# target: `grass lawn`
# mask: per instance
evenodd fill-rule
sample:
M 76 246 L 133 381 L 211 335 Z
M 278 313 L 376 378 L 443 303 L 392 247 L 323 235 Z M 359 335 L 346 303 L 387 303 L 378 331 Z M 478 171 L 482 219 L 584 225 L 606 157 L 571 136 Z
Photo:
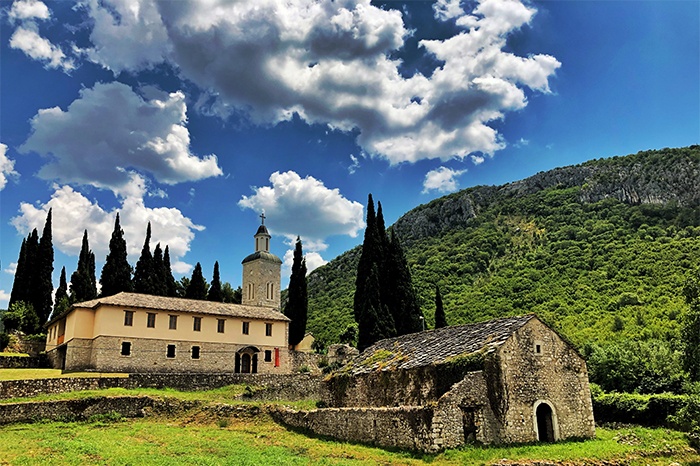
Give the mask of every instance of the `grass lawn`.
M 689 450 L 682 434 L 664 429 L 627 428 L 615 430 L 599 429 L 597 439 L 589 441 L 507 447 L 467 447 L 434 455 L 416 455 L 310 437 L 284 429 L 265 416 L 250 420 L 233 419 L 203 420 L 201 416 L 190 415 L 175 419 L 161 418 L 107 422 L 63 423 L 59 422 L 13 425 L 0 428 L 0 464 L 5 465 L 252 465 L 335 465 L 376 464 L 416 465 L 423 464 L 450 465 L 476 465 L 496 463 L 504 459 L 533 461 L 545 459 L 551 461 L 567 461 L 571 464 L 589 464 L 601 461 L 621 462 L 634 465 L 667 465 L 675 461 L 685 464 L 700 464 L 700 456 Z
M 122 373 L 109 373 L 87 372 L 68 372 L 64 373 L 59 369 L 0 369 L 0 381 L 5 380 L 16 380 L 39 379 L 51 378 L 70 377 L 128 377 L 128 374 Z

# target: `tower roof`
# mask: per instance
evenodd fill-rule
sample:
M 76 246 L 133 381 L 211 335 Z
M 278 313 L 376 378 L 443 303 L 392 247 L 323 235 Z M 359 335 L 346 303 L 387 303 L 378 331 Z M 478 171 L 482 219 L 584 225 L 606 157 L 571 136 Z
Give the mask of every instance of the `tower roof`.
M 265 225 L 263 224 L 261 225 L 260 225 L 255 235 L 256 236 L 261 235 L 265 235 L 270 236 L 270 235 Z

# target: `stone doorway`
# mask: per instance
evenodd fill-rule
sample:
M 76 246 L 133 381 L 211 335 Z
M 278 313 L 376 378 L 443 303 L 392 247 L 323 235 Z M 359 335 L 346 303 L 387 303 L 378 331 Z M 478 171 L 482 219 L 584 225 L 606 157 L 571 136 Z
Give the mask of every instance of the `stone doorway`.
M 249 346 L 238 351 L 235 356 L 235 373 L 253 374 L 257 373 L 258 357 L 259 350 L 255 347 Z
M 555 440 L 553 416 L 552 408 L 546 403 L 541 403 L 536 409 L 536 417 L 538 441 L 543 442 L 554 442 Z

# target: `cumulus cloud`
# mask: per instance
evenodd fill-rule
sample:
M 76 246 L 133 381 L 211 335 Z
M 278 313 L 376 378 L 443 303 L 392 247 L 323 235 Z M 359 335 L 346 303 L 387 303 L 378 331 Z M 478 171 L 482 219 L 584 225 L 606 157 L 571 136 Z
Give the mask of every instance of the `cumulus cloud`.
M 0 303 L 2 303 L 2 308 L 6 308 L 8 303 L 11 296 L 11 294 L 10 293 L 5 291 L 5 290 L 0 289 Z
M 424 188 L 422 192 L 425 193 L 434 190 L 444 193 L 454 192 L 459 189 L 459 184 L 456 178 L 463 174 L 468 170 L 454 170 L 443 166 L 428 172 L 425 177 L 423 185 Z
M 184 93 L 173 92 L 162 99 L 145 100 L 125 84 L 115 82 L 107 84 L 98 83 L 91 89 L 83 89 L 79 98 L 72 102 L 65 111 L 57 107 L 42 109 L 31 119 L 32 133 L 20 150 L 24 152 L 35 151 L 50 160 L 39 172 L 40 177 L 65 183 L 77 183 L 111 190 L 116 194 L 126 197 L 132 185 L 134 171 L 151 174 L 159 182 L 169 184 L 198 180 L 223 174 L 214 154 L 200 158 L 191 153 L 189 132 L 186 126 L 186 106 Z
M 11 21 L 15 21 L 19 20 L 21 21 L 35 19 L 46 20 L 50 18 L 50 12 L 47 6 L 43 2 L 36 0 L 18 0 L 13 3 L 8 15 Z
M 16 178 L 20 176 L 14 169 L 15 161 L 10 159 L 6 156 L 7 150 L 7 145 L 0 143 L 0 191 L 2 191 L 6 185 L 9 178 Z
M 187 272 L 190 266 L 180 260 L 189 250 L 196 231 L 201 231 L 205 227 L 195 224 L 176 208 L 150 208 L 145 206 L 141 197 L 131 196 L 123 200 L 120 208 L 107 211 L 69 186 L 54 185 L 54 193 L 49 201 L 37 206 L 27 203 L 20 203 L 20 213 L 10 221 L 19 233 L 25 235 L 35 228 L 40 230 L 43 226 L 49 209 L 53 209 L 52 222 L 52 233 L 53 243 L 56 248 L 68 255 L 77 255 L 80 251 L 83 232 L 87 228 L 91 248 L 99 260 L 105 260 L 117 211 L 120 213 L 120 223 L 125 234 L 130 261 L 134 264 L 138 258 L 144 241 L 147 224 L 150 220 L 152 227 L 152 247 L 159 242 L 163 245 L 169 245 L 174 272 Z M 139 190 L 137 185 L 132 191 Z
M 8 267 L 3 270 L 6 273 L 13 275 L 15 275 L 17 267 L 18 264 L 16 262 L 12 262 Z
M 363 218 L 363 207 L 360 203 L 346 199 L 338 190 L 326 187 L 323 182 L 310 176 L 302 178 L 292 170 L 284 173 L 276 172 L 270 176 L 271 186 L 258 187 L 254 188 L 255 194 L 251 196 L 244 196 L 237 204 L 242 208 L 247 208 L 257 211 L 264 211 L 267 217 L 267 224 L 271 231 L 286 237 L 288 243 L 292 247 L 297 236 L 301 238 L 304 249 L 307 253 L 307 266 L 310 270 L 325 263 L 320 253 L 327 248 L 325 239 L 334 235 L 348 235 L 354 238 L 365 225 Z
M 463 158 L 475 153 L 491 155 L 506 145 L 491 123 L 527 105 L 526 90 L 549 93 L 549 79 L 561 64 L 551 55 L 517 56 L 505 50 L 508 35 L 531 21 L 536 10 L 516 0 L 481 0 L 467 13 L 457 0 L 441 0 L 434 6 L 436 21 L 452 21 L 462 31 L 444 40 L 421 40 L 421 51 L 442 63 L 429 77 L 418 73 L 406 78 L 399 71 L 401 61 L 393 58 L 411 33 L 400 11 L 374 7 L 369 0 L 340 0 L 333 2 L 258 0 L 208 0 L 206 7 L 193 1 L 157 2 L 150 0 L 88 0 L 87 11 L 93 22 L 89 58 L 116 72 L 146 68 L 166 60 L 204 91 L 201 107 L 224 116 L 234 112 L 245 114 L 256 123 L 273 124 L 299 115 L 305 122 L 323 124 L 335 130 L 358 132 L 358 142 L 369 155 L 385 158 L 392 164 L 429 159 Z
M 11 48 L 18 49 L 31 58 L 44 63 L 47 68 L 60 69 L 67 71 L 73 70 L 75 67 L 74 61 L 66 56 L 60 47 L 53 44 L 48 40 L 40 35 L 35 24 L 29 22 L 17 28 L 11 37 L 9 44 Z

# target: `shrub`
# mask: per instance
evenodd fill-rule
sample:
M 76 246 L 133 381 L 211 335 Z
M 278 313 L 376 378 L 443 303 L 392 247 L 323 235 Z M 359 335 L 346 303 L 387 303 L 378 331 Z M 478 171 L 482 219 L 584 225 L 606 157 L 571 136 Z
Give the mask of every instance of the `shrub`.
M 641 425 L 646 426 L 670 426 L 677 424 L 673 421 L 691 401 L 691 397 L 687 395 L 663 394 L 648 395 L 625 393 L 609 393 L 597 392 L 593 397 L 593 406 L 596 422 L 615 422 Z
M 9 343 L 10 339 L 9 335 L 5 333 L 0 333 L 0 352 L 1 352 L 6 348 Z

